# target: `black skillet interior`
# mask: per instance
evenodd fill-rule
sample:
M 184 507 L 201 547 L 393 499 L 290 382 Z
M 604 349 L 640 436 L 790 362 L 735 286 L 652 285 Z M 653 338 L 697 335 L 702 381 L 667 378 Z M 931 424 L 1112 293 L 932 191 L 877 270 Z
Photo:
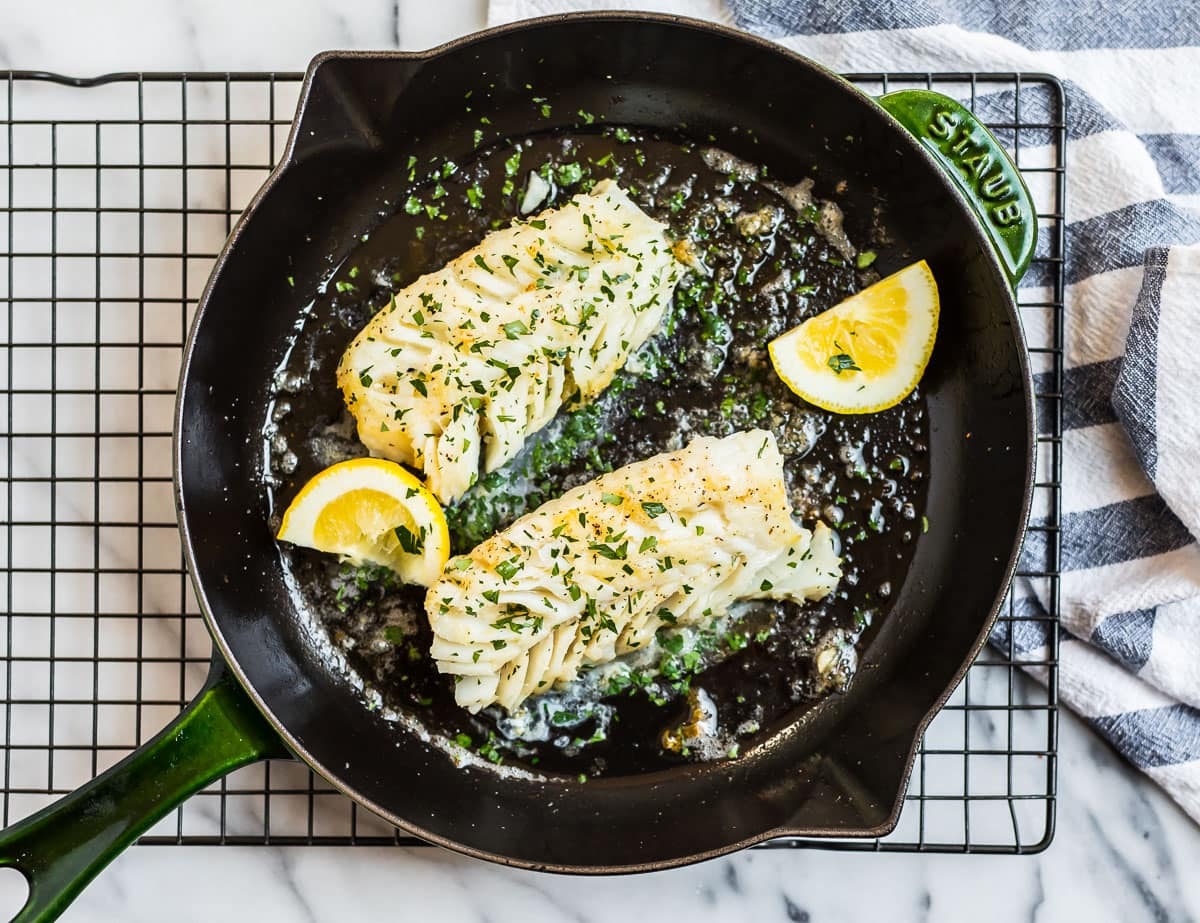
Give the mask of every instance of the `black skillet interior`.
M 1020 333 L 1005 282 L 974 219 L 936 168 L 882 111 L 821 69 L 755 40 L 655 17 L 574 17 L 491 33 L 428 56 L 334 54 L 315 63 L 286 163 L 239 229 L 205 296 L 182 389 L 179 488 L 203 604 L 226 657 L 295 750 L 341 788 L 395 823 L 431 840 L 481 856 L 537 867 L 601 872 L 678 864 L 781 833 L 880 834 L 895 820 L 917 738 L 926 718 L 978 649 L 1008 576 L 1025 509 L 1030 411 Z M 554 115 L 540 128 L 571 124 L 580 109 L 620 124 L 685 130 L 770 166 L 776 175 L 799 180 L 798 163 L 847 179 L 852 192 L 841 200 L 851 226 L 877 219 L 894 241 L 890 262 L 927 257 L 940 284 L 943 306 L 938 345 L 924 382 L 929 416 L 930 476 L 927 515 L 937 526 L 919 540 L 909 573 L 846 695 L 830 697 L 736 760 L 588 781 L 535 779 L 478 769 L 455 769 L 442 753 L 362 707 L 361 695 L 322 657 L 300 624 L 268 525 L 261 432 L 272 376 L 288 345 L 303 299 L 378 221 L 382 200 L 402 201 L 407 154 L 469 156 L 483 106 L 497 135 L 530 130 L 529 84 L 550 101 Z M 454 104 L 470 90 L 480 102 L 470 115 Z

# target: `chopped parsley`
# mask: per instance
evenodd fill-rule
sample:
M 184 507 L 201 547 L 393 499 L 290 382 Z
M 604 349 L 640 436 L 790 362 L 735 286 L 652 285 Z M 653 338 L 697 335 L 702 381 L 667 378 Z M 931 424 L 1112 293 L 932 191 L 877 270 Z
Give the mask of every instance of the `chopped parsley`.
M 610 543 L 590 543 L 588 548 L 603 557 L 610 560 L 626 560 L 628 551 L 628 540 L 624 540 L 618 545 L 614 546 Z
M 572 162 L 558 166 L 555 176 L 560 186 L 570 186 L 580 182 L 583 177 L 583 169 L 578 162 Z
M 839 375 L 844 371 L 862 371 L 853 358 L 845 352 L 830 355 L 826 363 L 835 373 Z
M 500 764 L 503 760 L 503 755 L 496 745 L 497 738 L 493 732 L 489 732 L 487 741 L 478 748 L 478 754 L 494 764 Z
M 501 562 L 496 565 L 495 569 L 498 575 L 506 582 L 512 579 L 523 565 L 514 558 Z
M 426 529 L 423 525 L 416 534 L 403 525 L 399 525 L 394 530 L 403 551 L 408 554 L 419 555 L 423 553 L 425 546 Z

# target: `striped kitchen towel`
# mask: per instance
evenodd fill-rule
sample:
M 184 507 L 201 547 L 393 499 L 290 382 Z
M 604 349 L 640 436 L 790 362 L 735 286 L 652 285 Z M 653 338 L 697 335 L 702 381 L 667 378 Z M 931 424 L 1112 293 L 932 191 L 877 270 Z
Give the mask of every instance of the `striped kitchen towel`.
M 1200 821 L 1200 524 L 1200 414 L 1193 401 L 1200 348 L 1200 202 L 1200 109 L 1194 94 L 1200 82 L 1200 19 L 1189 4 L 1149 4 L 1127 0 L 919 0 L 883 5 L 873 0 L 642 0 L 490 0 L 492 23 L 585 8 L 655 9 L 712 19 L 760 33 L 839 71 L 1042 71 L 1063 77 L 1068 98 L 1067 329 L 1063 441 L 1061 698 Z M 1029 619 L 1003 624 L 992 641 L 1032 662 L 1046 655 L 1048 622 Z M 1014 587 L 1017 613 L 1043 614 L 1038 585 Z M 1025 545 L 1025 564 L 1035 570 L 1046 553 L 1044 534 L 1033 532 Z M 1012 93 L 976 99 L 977 110 L 1012 111 Z M 1023 113 L 1036 112 L 1039 101 L 1033 87 L 1021 90 Z M 1023 288 L 1046 284 L 1034 275 L 1023 280 Z

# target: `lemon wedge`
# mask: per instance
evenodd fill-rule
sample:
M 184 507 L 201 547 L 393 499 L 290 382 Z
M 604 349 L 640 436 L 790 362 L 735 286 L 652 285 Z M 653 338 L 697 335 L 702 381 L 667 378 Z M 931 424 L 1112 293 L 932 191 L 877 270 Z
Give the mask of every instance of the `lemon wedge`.
M 922 377 L 932 352 L 938 326 L 939 300 L 937 286 L 928 264 L 923 260 L 894 273 L 778 337 L 768 347 L 774 369 L 790 389 L 806 401 L 824 409 L 845 414 L 872 413 L 892 407 L 913 391 Z
M 446 518 L 434 495 L 412 474 L 395 462 L 372 458 L 357 458 L 333 465 L 318 473 L 303 486 L 284 514 L 278 534 L 280 540 L 337 555 L 354 564 L 373 563 L 394 570 L 405 582 L 428 586 L 439 577 L 449 556 L 450 542 Z

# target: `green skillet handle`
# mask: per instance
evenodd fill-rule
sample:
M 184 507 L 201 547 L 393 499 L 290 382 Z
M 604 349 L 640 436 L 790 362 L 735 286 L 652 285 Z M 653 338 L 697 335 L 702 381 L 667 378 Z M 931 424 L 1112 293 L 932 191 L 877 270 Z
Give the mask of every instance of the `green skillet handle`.
M 1037 218 L 1031 197 L 1018 170 L 997 140 L 975 115 L 952 98 L 927 90 L 912 89 L 893 92 L 878 98 L 878 103 L 927 149 L 961 190 L 988 235 L 1012 286 L 1024 275 L 1034 251 L 1037 235 Z
M 187 709 L 151 741 L 78 790 L 0 833 L 0 866 L 14 867 L 24 874 L 29 884 L 29 898 L 12 923 L 42 923 L 56 919 L 79 893 L 111 860 L 156 822 L 194 792 L 239 767 L 265 758 L 288 755 L 280 739 L 223 664 L 215 659 L 207 683 Z

